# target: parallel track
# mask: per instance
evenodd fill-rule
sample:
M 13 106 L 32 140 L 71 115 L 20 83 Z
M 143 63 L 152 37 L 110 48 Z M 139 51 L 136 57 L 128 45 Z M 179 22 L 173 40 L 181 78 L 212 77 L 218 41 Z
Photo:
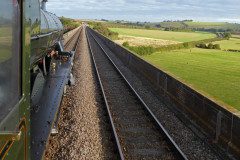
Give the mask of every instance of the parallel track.
M 68 40 L 64 46 L 65 49 L 68 50 L 69 50 L 69 47 L 71 51 L 75 51 L 78 43 L 79 43 L 79 38 L 82 31 L 82 27 L 80 28 L 79 29 L 76 33 L 77 34 L 75 34 Z M 76 43 L 73 43 L 74 42 Z
M 99 43 L 97 38 L 93 35 L 88 28 L 86 34 L 92 58 L 97 75 L 101 88 L 105 103 L 110 119 L 113 131 L 113 132 L 121 159 L 187 159 L 183 152 L 179 148 L 164 128 L 141 98 L 127 80 L 108 55 L 103 46 Z

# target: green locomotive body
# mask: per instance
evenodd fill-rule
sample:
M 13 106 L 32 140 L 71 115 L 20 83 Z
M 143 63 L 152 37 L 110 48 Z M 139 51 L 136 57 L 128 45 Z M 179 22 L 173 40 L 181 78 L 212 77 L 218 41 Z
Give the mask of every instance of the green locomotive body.
M 32 104 L 31 95 L 36 76 L 33 78 L 37 67 L 40 70 L 45 67 L 39 67 L 51 51 L 54 50 L 55 46 L 61 44 L 63 33 L 63 27 L 57 16 L 45 10 L 45 4 L 47 0 L 0 0 L 0 159 L 20 160 L 39 159 L 43 156 L 43 152 L 39 152 L 39 156 L 35 157 L 32 149 L 34 146 L 33 140 L 38 133 L 33 133 L 34 127 L 38 127 L 31 121 L 34 119 L 41 119 L 41 117 L 31 117 Z M 47 133 L 49 134 L 49 129 Z

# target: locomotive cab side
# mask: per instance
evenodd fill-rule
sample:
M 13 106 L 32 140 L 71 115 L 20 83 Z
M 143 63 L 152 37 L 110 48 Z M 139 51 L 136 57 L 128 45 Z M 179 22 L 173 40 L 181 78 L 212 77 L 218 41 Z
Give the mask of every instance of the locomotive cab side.
M 0 0 L 0 159 L 20 160 L 33 159 L 41 159 L 44 152 L 45 144 L 41 141 L 46 141 L 48 137 L 58 109 L 66 82 L 69 75 L 71 63 L 70 61 L 65 63 L 55 60 L 58 65 L 58 68 L 55 73 L 49 76 L 50 66 L 52 59 L 52 53 L 65 54 L 70 55 L 70 53 L 63 51 L 63 26 L 57 16 L 51 13 L 46 11 L 46 4 L 47 0 Z M 35 84 L 37 89 L 40 93 L 36 96 L 32 94 Z M 39 86 L 37 75 L 44 75 L 39 79 L 43 82 Z
M 29 66 L 25 58 L 30 55 L 30 32 L 28 32 L 28 29 L 24 29 L 23 24 L 24 24 L 23 19 L 26 18 L 23 14 L 23 6 L 24 0 L 0 0 L 0 159 L 16 159 L 17 156 L 19 160 L 20 159 L 28 159 L 27 147 L 29 146 L 29 137 L 26 135 L 30 134 L 29 130 L 30 124 L 29 114 L 26 112 L 30 107 L 30 101 L 28 96 L 28 83 L 24 83 L 28 81 L 29 75 L 22 70 L 27 69 Z M 30 24 L 27 20 L 26 23 Z

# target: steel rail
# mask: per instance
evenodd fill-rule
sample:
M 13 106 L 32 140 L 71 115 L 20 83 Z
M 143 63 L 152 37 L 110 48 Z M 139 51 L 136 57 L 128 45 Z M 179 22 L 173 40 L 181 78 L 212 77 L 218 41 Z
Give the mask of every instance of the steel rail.
M 64 46 L 64 48 L 65 48 L 71 44 L 71 42 L 76 38 L 74 37 L 78 37 L 77 40 L 78 41 L 79 38 L 83 28 L 81 26 L 78 31 L 75 33 L 77 34 L 75 34 L 68 40 Z M 78 45 L 75 45 L 74 50 L 76 50 L 76 46 Z M 77 43 L 79 42 L 75 42 Z
M 93 50 L 90 44 L 90 42 L 87 32 L 86 34 L 87 40 L 90 52 L 94 66 L 94 68 L 96 72 L 98 81 L 100 85 L 102 94 L 104 99 L 104 102 L 106 106 L 109 118 L 114 136 L 117 146 L 119 155 L 121 159 L 122 160 L 124 160 L 124 156 L 122 150 L 119 139 L 117 135 L 116 128 L 114 124 L 113 119 L 111 115 L 110 108 L 108 104 L 108 103 L 104 89 L 100 76 L 93 53 Z
M 168 143 L 174 151 L 174 152 L 180 160 L 181 159 L 186 160 L 188 159 L 184 153 L 181 150 L 176 143 L 172 138 L 167 131 L 159 121 L 154 114 L 149 108 L 142 98 L 141 98 L 137 92 L 132 86 L 120 70 L 107 53 L 103 47 L 97 40 L 95 36 L 90 32 L 89 32 L 90 34 L 101 49 L 104 53 L 108 59 L 109 60 L 116 70 L 121 76 L 125 81 L 130 89 L 131 89 L 138 99 L 142 104 L 151 117 L 152 117 L 158 126 L 160 131 L 165 138 Z M 104 98 L 105 100 L 106 105 L 107 103 L 106 96 Z M 101 86 L 103 93 L 104 91 L 104 90 L 102 86 Z M 110 112 L 108 104 L 107 106 L 109 111 Z M 92 53 L 91 52 L 93 58 L 94 57 Z M 117 133 L 115 133 L 116 135 L 114 136 L 117 136 Z M 121 144 L 118 141 L 119 145 Z M 112 116 L 111 115 L 109 112 L 110 116 Z M 100 78 L 99 81 L 101 81 Z M 113 126 L 115 125 L 113 124 L 112 124 Z M 119 146 L 117 147 L 122 147 L 120 146 Z M 95 63 L 94 65 L 96 65 Z M 105 93 L 104 94 L 105 96 Z

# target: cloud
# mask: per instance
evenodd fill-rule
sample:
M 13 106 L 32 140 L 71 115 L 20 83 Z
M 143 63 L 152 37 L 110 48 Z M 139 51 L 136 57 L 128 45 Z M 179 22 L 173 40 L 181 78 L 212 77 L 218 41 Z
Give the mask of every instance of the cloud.
M 168 19 L 191 19 L 209 21 L 232 20 L 240 22 L 239 16 L 240 4 L 240 0 L 170 0 L 172 1 L 166 0 L 49 0 L 48 5 L 48 10 L 55 13 L 60 16 L 65 16 L 75 18 L 80 18 L 97 19 L 101 18 L 110 19 L 120 19 L 140 21 L 158 21 Z

